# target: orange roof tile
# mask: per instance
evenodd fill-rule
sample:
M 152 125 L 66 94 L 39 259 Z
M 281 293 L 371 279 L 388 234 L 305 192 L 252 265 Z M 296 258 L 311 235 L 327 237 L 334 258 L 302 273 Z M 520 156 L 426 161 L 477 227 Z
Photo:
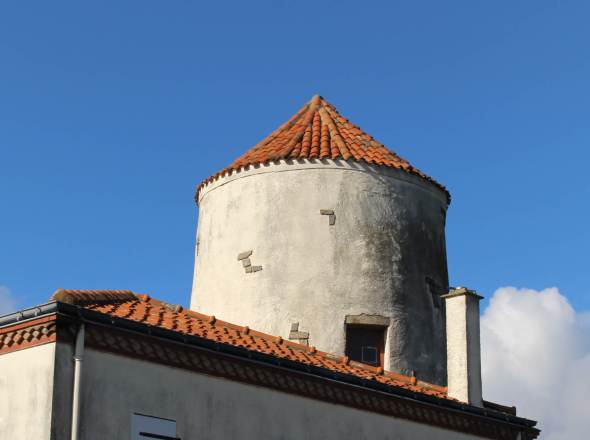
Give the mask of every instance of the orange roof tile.
M 219 320 L 212 316 L 208 316 L 154 299 L 146 295 L 135 294 L 129 291 L 105 290 L 68 290 L 60 289 L 52 296 L 52 300 L 68 303 L 108 315 L 150 325 L 177 332 L 243 348 L 279 358 L 311 365 L 396 387 L 437 397 L 449 399 L 446 393 L 446 388 L 420 381 L 414 377 L 406 376 L 349 360 L 345 357 L 319 351 L 314 348 L 260 332 L 241 326 Z
M 221 176 L 248 166 L 280 160 L 299 159 L 338 159 L 351 160 L 403 170 L 429 181 L 444 191 L 449 202 L 451 196 L 444 186 L 417 169 L 338 113 L 334 106 L 317 94 L 285 123 L 226 168 L 205 180 L 197 187 L 197 193 L 206 184 Z

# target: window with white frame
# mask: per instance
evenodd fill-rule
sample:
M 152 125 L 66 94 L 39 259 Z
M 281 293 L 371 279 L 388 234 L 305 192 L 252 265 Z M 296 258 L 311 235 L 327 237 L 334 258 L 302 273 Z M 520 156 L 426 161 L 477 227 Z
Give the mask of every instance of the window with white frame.
M 180 440 L 180 438 L 176 436 L 176 422 L 172 420 L 137 414 L 133 414 L 131 428 L 131 440 Z

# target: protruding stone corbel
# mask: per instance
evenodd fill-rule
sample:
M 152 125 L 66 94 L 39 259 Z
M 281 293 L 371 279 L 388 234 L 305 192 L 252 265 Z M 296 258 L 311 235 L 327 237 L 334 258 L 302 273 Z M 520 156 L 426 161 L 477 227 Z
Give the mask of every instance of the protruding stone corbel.
M 335 215 L 334 210 L 330 209 L 320 209 L 320 214 L 323 215 L 327 215 L 329 218 L 329 225 L 334 225 L 336 220 L 336 216 Z
M 300 344 L 307 345 L 308 345 L 309 339 L 309 332 L 307 332 L 299 331 L 299 323 L 297 322 L 291 324 L 291 329 L 289 335 L 289 340 L 297 340 Z
M 253 254 L 253 250 L 248 250 L 250 251 L 246 251 L 239 253 L 237 259 L 242 262 L 242 266 L 244 267 L 245 273 L 252 273 L 257 272 L 262 270 L 262 266 L 258 265 L 252 265 L 252 263 L 249 257 Z

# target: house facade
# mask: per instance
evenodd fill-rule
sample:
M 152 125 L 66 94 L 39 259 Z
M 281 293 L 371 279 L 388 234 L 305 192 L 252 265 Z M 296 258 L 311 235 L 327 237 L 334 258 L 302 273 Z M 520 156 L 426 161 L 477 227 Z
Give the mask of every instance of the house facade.
M 449 397 L 446 388 L 423 382 L 411 377 L 382 370 L 276 337 L 221 321 L 140 295 L 122 291 L 58 291 L 49 303 L 2 317 L 0 340 L 0 369 L 1 373 L 0 428 L 3 438 L 60 439 L 222 439 L 286 438 L 361 439 L 377 438 L 396 439 L 422 438 L 435 439 L 530 439 L 536 437 L 535 422 L 517 417 L 512 409 L 484 402 L 480 408 Z M 166 423 L 174 425 L 168 436 L 159 431 Z M 142 419 L 152 420 L 152 424 L 141 424 Z

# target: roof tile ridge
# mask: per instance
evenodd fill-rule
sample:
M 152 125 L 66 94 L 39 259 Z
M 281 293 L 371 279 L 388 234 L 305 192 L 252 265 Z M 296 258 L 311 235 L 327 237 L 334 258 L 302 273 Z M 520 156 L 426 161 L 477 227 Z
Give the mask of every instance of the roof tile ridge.
M 308 126 L 312 123 L 314 115 L 317 109 L 317 104 L 315 107 L 312 100 L 312 102 L 308 103 L 308 108 L 305 113 L 298 119 L 304 118 L 303 119 L 299 126 L 286 144 L 280 147 L 278 152 L 269 154 L 268 157 L 271 160 L 276 160 L 288 156 L 294 148 L 302 139 Z M 298 122 L 293 124 L 290 128 L 297 127 L 299 120 Z
M 359 370 L 363 370 L 371 373 L 376 376 L 381 376 L 395 380 L 410 385 L 416 385 L 422 388 L 427 388 L 440 393 L 446 394 L 447 390 L 447 387 L 442 386 L 419 380 L 414 376 L 406 375 L 387 370 L 380 366 L 374 366 L 351 360 L 346 356 L 337 355 L 329 352 L 315 351 L 314 356 L 347 365 L 351 368 Z
M 199 312 L 192 310 L 185 310 L 184 313 L 191 317 L 202 321 L 207 322 L 210 320 L 211 316 L 203 314 Z
M 333 105 L 327 103 L 326 107 L 328 108 L 329 113 L 334 113 L 335 116 L 330 115 L 331 119 L 335 123 L 336 127 L 341 124 L 345 123 L 350 125 L 360 131 L 367 138 L 368 144 L 365 148 L 383 148 L 390 154 L 409 165 L 409 162 L 405 159 L 401 157 L 384 144 L 379 141 L 363 129 L 358 125 L 353 123 L 347 118 L 340 113 Z M 339 121 L 338 118 L 342 119 L 344 122 Z
M 295 158 L 296 159 L 305 158 L 309 153 L 311 148 L 313 128 L 313 120 L 315 117 L 315 112 L 311 122 L 306 128 L 301 142 L 301 146 L 300 150 Z
M 218 327 L 222 327 L 242 333 L 243 331 L 244 333 L 244 327 L 240 325 L 225 321 L 216 319 L 215 323 L 217 328 Z
M 103 304 L 127 302 L 139 298 L 130 290 L 119 290 L 97 289 L 88 290 L 78 289 L 66 289 L 60 288 L 55 291 L 51 297 L 50 300 L 69 304 L 83 306 L 89 304 L 94 304 L 98 303 Z
M 381 375 L 385 372 L 384 371 L 383 367 L 379 366 L 374 366 L 360 362 L 351 360 L 349 362 L 349 366 L 356 369 L 363 370 L 370 372 L 374 375 Z
M 230 168 L 237 162 L 243 158 L 254 150 L 266 146 L 276 139 L 279 135 L 285 131 L 289 130 L 299 118 L 309 110 L 310 102 L 308 102 L 298 111 L 290 118 L 285 122 L 255 145 L 243 155 L 236 159 L 228 168 Z
M 149 297 L 149 296 L 146 295 L 143 297 L 147 299 L 145 301 L 150 303 L 150 305 L 154 306 L 158 306 L 162 307 L 166 305 L 166 304 L 164 301 Z
M 437 385 L 432 383 L 423 381 L 421 380 L 417 380 L 416 385 L 422 388 L 430 389 L 439 393 L 446 394 L 448 393 L 448 387 L 446 386 Z
M 341 156 L 346 160 L 347 160 L 352 156 L 345 141 L 343 137 L 337 127 L 334 121 L 326 108 L 327 106 L 319 108 L 318 113 L 319 113 L 323 123 L 328 127 L 331 139 L 333 139 L 337 146 Z
M 273 335 L 249 328 L 250 327 L 245 327 L 224 321 L 216 321 L 220 325 L 238 331 L 252 337 L 261 339 L 267 342 L 271 342 L 289 348 L 294 348 L 300 351 L 306 351 L 313 354 L 322 353 L 315 351 L 315 347 L 310 347 L 309 346 L 285 339 L 280 336 Z M 313 348 L 313 351 L 309 350 Z
M 178 315 L 182 314 L 184 309 L 181 305 L 169 303 L 168 302 L 156 299 L 144 294 L 136 294 L 135 296 L 141 301 L 149 303 L 150 306 L 154 307 L 158 307 L 162 308 L 171 313 L 177 314 Z
M 435 384 L 421 380 L 418 380 L 416 376 L 412 374 L 412 376 L 394 372 L 386 369 L 383 373 L 384 377 L 390 378 L 396 381 L 401 382 L 413 386 L 424 389 L 428 389 L 441 394 L 447 394 L 448 387 Z
M 140 294 L 136 293 L 135 296 L 141 301 L 146 302 L 150 302 L 152 298 L 149 295 L 145 294 Z
M 336 124 L 347 124 L 362 132 L 362 133 L 371 138 L 373 137 L 369 134 L 358 125 L 353 122 L 349 119 L 340 113 L 335 106 L 328 102 L 324 100 L 325 104 L 324 107 Z
M 277 336 L 266 333 L 253 329 L 249 328 L 249 333 L 247 333 L 251 336 L 258 337 L 268 342 L 277 342 Z
M 233 323 L 222 320 L 215 319 L 215 317 L 207 315 L 191 310 L 184 310 L 184 313 L 192 317 L 209 323 L 213 320 L 215 327 L 222 327 L 233 330 L 245 335 L 265 340 L 266 342 L 270 342 L 290 348 L 294 348 L 300 351 L 307 351 L 311 353 L 324 353 L 315 351 L 315 348 L 307 346 L 307 345 L 284 339 L 279 336 L 269 334 Z
M 284 339 L 283 341 L 283 345 L 288 348 L 295 351 L 301 351 L 308 352 L 310 347 L 306 344 L 299 343 L 294 341 Z
M 345 373 L 350 373 L 354 374 L 360 370 L 368 373 L 366 380 L 376 380 L 377 377 L 392 379 L 398 383 L 389 383 L 390 386 L 405 387 L 417 390 L 419 392 L 424 392 L 428 390 L 435 394 L 439 394 L 446 397 L 447 387 L 440 386 L 422 381 L 417 381 L 415 377 L 404 375 L 383 369 L 381 366 L 373 366 L 350 360 L 347 356 L 341 356 L 328 352 L 318 351 L 313 347 L 282 339 L 281 337 L 271 336 L 270 338 L 271 342 L 297 349 L 297 351 L 305 351 L 311 357 L 310 361 L 316 360 L 320 362 L 327 361 L 342 365 L 342 367 L 335 369 L 336 365 L 332 364 L 322 365 L 322 367 Z M 255 331 L 249 331 L 256 336 L 264 336 L 266 340 L 270 335 Z M 347 372 L 346 367 L 353 370 Z

